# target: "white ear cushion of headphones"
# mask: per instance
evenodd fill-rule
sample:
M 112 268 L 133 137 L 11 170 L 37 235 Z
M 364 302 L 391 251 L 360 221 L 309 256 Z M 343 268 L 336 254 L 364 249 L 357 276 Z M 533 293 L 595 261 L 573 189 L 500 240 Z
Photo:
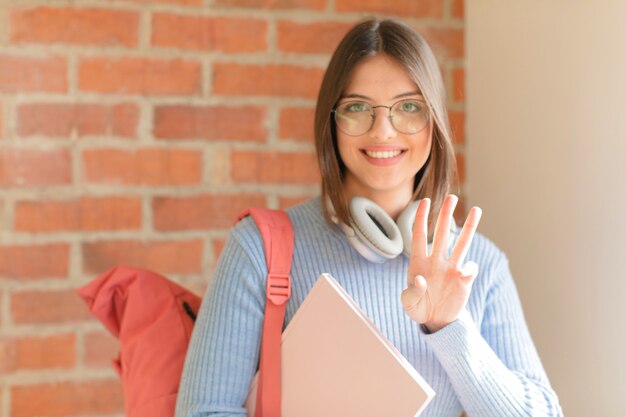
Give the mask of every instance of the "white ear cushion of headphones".
M 413 226 L 418 206 L 420 200 L 410 202 L 408 206 L 404 209 L 398 218 L 396 222 L 401 234 L 402 240 L 403 240 L 404 252 L 409 257 L 412 247 L 412 238 Z
M 350 203 L 350 211 L 354 221 L 354 230 L 357 236 L 373 251 L 382 258 L 377 262 L 383 262 L 387 259 L 391 259 L 396 257 L 402 252 L 404 247 L 402 236 L 398 227 L 391 217 L 380 207 L 375 203 L 370 200 L 363 197 L 353 197 Z M 372 257 L 365 256 L 369 259 Z

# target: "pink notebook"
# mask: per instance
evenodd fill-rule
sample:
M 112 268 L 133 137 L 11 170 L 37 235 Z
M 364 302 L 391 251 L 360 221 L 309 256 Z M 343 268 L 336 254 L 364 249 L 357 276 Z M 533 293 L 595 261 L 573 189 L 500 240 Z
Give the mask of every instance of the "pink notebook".
M 323 273 L 319 278 L 283 333 L 282 338 L 282 417 L 379 417 L 383 416 L 404 417 L 418 417 L 436 393 L 431 388 L 412 366 L 364 314 L 358 306 L 332 276 Z M 254 417 L 257 381 L 255 376 L 245 405 L 250 417 Z

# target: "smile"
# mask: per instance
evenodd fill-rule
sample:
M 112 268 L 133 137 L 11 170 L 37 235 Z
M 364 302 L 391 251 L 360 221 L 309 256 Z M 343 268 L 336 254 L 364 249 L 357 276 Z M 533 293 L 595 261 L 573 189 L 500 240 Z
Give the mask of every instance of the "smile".
M 393 158 L 398 156 L 403 152 L 402 150 L 386 151 L 373 151 L 363 150 L 364 153 L 371 158 L 380 159 L 384 159 Z
M 398 147 L 394 147 L 392 148 L 388 147 L 380 149 L 376 149 L 375 147 L 370 147 L 366 148 L 361 148 L 359 151 L 369 158 L 374 159 L 380 160 L 396 158 L 405 153 L 408 150 Z

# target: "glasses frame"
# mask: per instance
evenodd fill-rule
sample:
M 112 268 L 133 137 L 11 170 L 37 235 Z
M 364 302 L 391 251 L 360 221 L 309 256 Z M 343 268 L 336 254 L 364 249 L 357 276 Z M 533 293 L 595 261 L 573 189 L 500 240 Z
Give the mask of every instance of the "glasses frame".
M 376 114 L 375 110 L 378 108 L 386 108 L 390 111 L 388 117 L 393 128 L 398 132 L 404 134 L 416 134 L 422 131 L 429 124 L 430 118 L 430 111 L 425 101 L 417 99 L 407 98 L 396 101 L 389 106 L 383 105 L 370 106 L 371 112 L 370 110 L 371 122 L 369 128 L 362 133 L 358 134 L 352 134 L 347 132 L 340 128 L 339 123 L 337 120 L 337 111 L 338 107 L 352 103 L 363 103 L 369 105 L 366 101 L 360 100 L 352 100 L 341 103 L 334 107 L 331 111 L 336 127 L 343 133 L 349 136 L 355 137 L 364 135 L 370 131 L 374 125 L 376 118 Z M 418 102 L 423 104 L 423 111 L 425 114 L 425 118 L 426 124 L 418 130 L 414 132 L 405 132 L 397 128 L 394 123 L 392 115 L 392 108 L 398 104 L 403 103 L 404 102 Z

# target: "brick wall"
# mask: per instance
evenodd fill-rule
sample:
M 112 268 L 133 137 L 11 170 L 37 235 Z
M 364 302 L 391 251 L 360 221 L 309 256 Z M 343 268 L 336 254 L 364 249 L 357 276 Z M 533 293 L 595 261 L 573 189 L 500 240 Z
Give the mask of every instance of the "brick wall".
M 121 415 L 122 407 L 120 383 L 109 362 L 116 352 L 116 343 L 88 313 L 74 291 L 116 262 L 156 269 L 200 293 L 205 289 L 234 215 L 247 205 L 286 207 L 318 193 L 318 179 L 312 142 L 312 121 L 315 96 L 329 55 L 346 29 L 361 18 L 375 13 L 401 17 L 421 31 L 433 46 L 443 67 L 461 167 L 464 147 L 463 1 L 455 0 L 129 0 L 76 2 L 69 0 L 0 0 L 0 417 Z

